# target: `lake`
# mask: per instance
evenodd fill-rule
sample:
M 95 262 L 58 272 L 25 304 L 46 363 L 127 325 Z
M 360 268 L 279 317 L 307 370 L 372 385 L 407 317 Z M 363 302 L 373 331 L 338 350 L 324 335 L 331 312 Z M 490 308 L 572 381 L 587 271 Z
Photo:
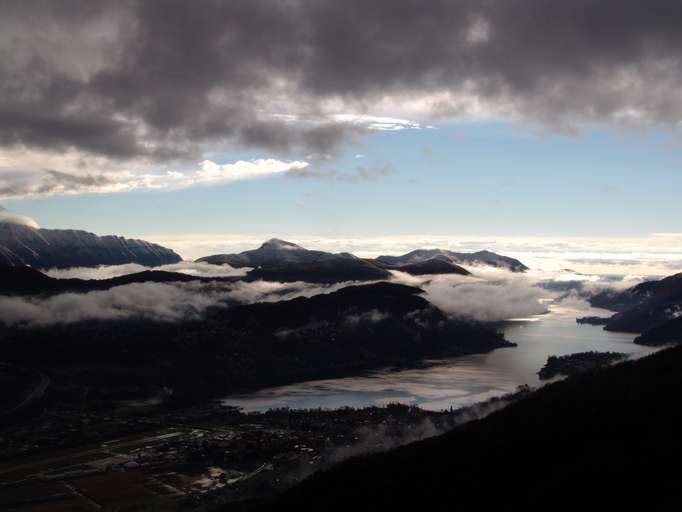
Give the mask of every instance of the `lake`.
M 246 412 L 282 407 L 297 408 L 337 408 L 346 406 L 359 407 L 397 403 L 416 405 L 428 410 L 438 410 L 465 406 L 513 391 L 520 385 L 541 386 L 541 382 L 536 375 L 550 355 L 562 355 L 593 350 L 623 352 L 639 358 L 656 350 L 633 344 L 634 334 L 606 332 L 602 327 L 576 323 L 575 318 L 579 316 L 608 316 L 610 312 L 594 309 L 577 311 L 553 306 L 549 314 L 527 319 L 508 322 L 503 330 L 507 339 L 518 344 L 517 347 L 499 349 L 489 353 L 472 355 L 449 359 L 429 361 L 430 365 L 425 368 L 401 370 L 381 369 L 360 376 L 311 381 L 259 390 L 252 393 L 228 396 L 224 400 L 225 404 L 241 407 Z

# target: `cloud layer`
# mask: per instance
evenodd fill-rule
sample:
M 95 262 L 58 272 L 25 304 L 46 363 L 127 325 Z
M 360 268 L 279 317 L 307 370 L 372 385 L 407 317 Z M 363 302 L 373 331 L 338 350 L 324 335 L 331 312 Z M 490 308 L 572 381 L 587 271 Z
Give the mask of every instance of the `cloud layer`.
M 319 285 L 300 282 L 286 283 L 258 281 L 252 282 L 239 281 L 235 283 L 200 283 L 196 282 L 167 284 L 150 282 L 121 285 L 107 290 L 84 293 L 63 293 L 48 297 L 16 297 L 0 296 L 0 323 L 10 326 L 18 325 L 37 326 L 72 323 L 87 320 L 120 320 L 132 318 L 140 318 L 164 322 L 173 322 L 200 319 L 211 307 L 226 307 L 239 303 L 272 302 L 333 292 L 341 288 L 358 283 L 354 282 L 339 283 L 332 285 Z M 100 277 L 113 275 L 110 267 L 103 272 Z
M 542 280 L 554 278 L 549 274 L 537 274 L 527 275 L 486 267 L 477 267 L 473 269 L 473 276 L 450 275 L 420 276 L 413 276 L 400 272 L 393 272 L 395 281 L 421 287 L 424 291 L 424 297 L 437 307 L 450 316 L 456 318 L 471 319 L 488 322 L 525 318 L 549 312 L 548 304 L 559 295 L 537 286 Z
M 326 285 L 297 282 L 290 283 L 259 281 L 213 282 L 195 282 L 185 283 L 135 283 L 82 294 L 64 293 L 47 297 L 0 297 L 0 323 L 7 325 L 43 326 L 58 323 L 70 323 L 86 320 L 116 320 L 139 318 L 167 322 L 199 319 L 211 308 L 260 302 L 270 302 L 330 293 L 350 285 L 367 284 L 353 281 Z M 582 276 L 567 272 L 533 272 L 521 274 L 488 267 L 475 267 L 472 276 L 448 275 L 413 276 L 394 270 L 391 281 L 422 288 L 424 298 L 453 318 L 488 322 L 531 317 L 549 312 L 551 303 L 574 309 L 586 309 L 585 297 L 609 288 L 622 289 L 637 284 L 641 279 L 630 277 L 620 280 L 607 280 L 593 276 Z M 89 269 L 81 268 L 49 271 L 50 276 L 61 278 L 77 277 L 91 279 L 102 279 L 139 271 L 145 268 L 137 265 L 122 265 Z M 203 263 L 182 262 L 162 269 L 207 277 L 235 275 L 242 271 Z M 387 318 L 383 313 L 373 310 L 347 317 L 348 323 L 380 322 Z M 561 284 L 557 287 L 544 286 L 548 283 Z
M 135 317 L 159 321 L 170 321 L 198 319 L 209 306 L 216 305 L 222 298 L 220 294 L 206 290 L 199 293 L 189 287 L 158 283 L 136 283 L 117 287 L 104 291 L 97 291 L 84 294 L 66 293 L 47 298 L 0 297 L 0 321 L 7 325 L 25 324 L 32 326 L 41 326 L 59 323 L 67 324 L 84 320 L 121 320 Z
M 104 265 L 96 267 L 75 267 L 64 269 L 51 269 L 44 272 L 51 277 L 61 279 L 76 278 L 102 280 L 149 270 L 156 270 L 181 273 L 199 277 L 220 277 L 243 276 L 251 269 L 245 267 L 237 269 L 233 268 L 228 265 L 214 265 L 203 262 L 182 261 L 178 263 L 159 266 L 153 268 L 134 263 L 119 265 Z
M 14 198 L 36 196 L 63 195 L 87 193 L 100 193 L 127 192 L 137 190 L 163 190 L 184 188 L 196 185 L 204 185 L 226 183 L 261 178 L 286 173 L 305 173 L 309 163 L 304 161 L 282 161 L 270 158 L 247 161 L 242 160 L 232 163 L 218 164 L 210 160 L 201 161 L 197 169 L 181 171 L 167 171 L 160 173 L 135 173 L 126 171 L 90 174 L 76 174 L 47 169 L 36 171 L 28 171 L 21 174 L 11 173 L 9 177 L 0 175 L 0 198 Z
M 2 174 L 44 172 L 38 185 L 50 190 L 103 186 L 103 170 L 146 174 L 151 165 L 203 161 L 206 151 L 245 145 L 278 152 L 304 150 L 322 154 L 333 152 L 343 141 L 373 130 L 420 129 L 426 119 L 504 119 L 538 124 L 568 133 L 592 123 L 626 126 L 662 126 L 676 131 L 682 118 L 681 3 L 671 0 L 579 0 L 568 2 L 505 0 L 478 1 L 462 0 L 423 2 L 416 0 L 343 1 L 328 0 L 164 2 L 128 1 L 97 3 L 81 0 L 52 2 L 2 0 L 0 7 L 0 146 L 6 150 L 0 164 Z M 0 182 L 0 189 L 7 198 L 17 178 Z M 35 167 L 51 159 L 60 165 Z
M 31 227 L 35 228 L 39 228 L 38 223 L 33 219 L 29 217 L 14 213 L 0 206 L 0 223 L 5 223 L 22 225 Z

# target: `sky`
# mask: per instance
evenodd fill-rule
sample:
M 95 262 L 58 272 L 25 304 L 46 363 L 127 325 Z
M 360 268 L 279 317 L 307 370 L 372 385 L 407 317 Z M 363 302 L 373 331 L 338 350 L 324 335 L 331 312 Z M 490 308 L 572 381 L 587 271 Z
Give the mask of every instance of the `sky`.
M 304 241 L 315 246 L 371 254 L 436 243 L 450 247 L 489 248 L 530 257 L 557 252 L 557 239 L 575 254 L 581 269 L 594 270 L 597 255 L 601 271 L 662 272 L 682 262 L 682 172 L 682 34 L 682 5 L 675 1 L 585 0 L 558 3 L 528 0 L 450 1 L 383 0 L 374 2 L 321 0 L 164 2 L 0 1 L 0 204 L 49 228 L 75 228 L 144 238 L 169 244 L 187 258 L 252 246 L 255 240 L 276 236 Z M 628 259 L 648 264 L 622 265 Z M 573 262 L 564 256 L 553 265 Z

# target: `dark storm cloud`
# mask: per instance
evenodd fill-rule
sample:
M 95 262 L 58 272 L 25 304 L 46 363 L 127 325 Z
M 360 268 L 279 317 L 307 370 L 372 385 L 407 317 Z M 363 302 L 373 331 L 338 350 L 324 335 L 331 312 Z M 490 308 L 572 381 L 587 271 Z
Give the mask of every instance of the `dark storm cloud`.
M 240 144 L 284 151 L 296 146 L 321 152 L 333 151 L 344 138 L 364 131 L 360 124 L 326 118 L 327 104 L 341 105 L 342 110 L 370 114 L 380 100 L 399 107 L 406 101 L 418 102 L 419 117 L 447 117 L 489 112 L 569 130 L 591 122 L 676 126 L 682 118 L 682 70 L 678 59 L 682 48 L 682 3 L 676 1 L 602 0 L 543 1 L 537 0 L 440 1 L 402 0 L 342 0 L 110 2 L 0 0 L 0 145 L 22 144 L 35 149 L 74 149 L 118 160 L 138 156 L 164 161 L 199 154 L 206 145 Z M 278 118 L 271 114 L 295 114 L 298 120 Z

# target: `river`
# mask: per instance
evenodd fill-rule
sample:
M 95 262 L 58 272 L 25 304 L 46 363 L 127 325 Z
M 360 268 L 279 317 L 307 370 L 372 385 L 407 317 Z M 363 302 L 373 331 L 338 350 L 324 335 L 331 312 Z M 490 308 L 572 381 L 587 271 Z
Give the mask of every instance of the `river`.
M 260 411 L 278 407 L 303 408 L 337 408 L 346 406 L 359 407 L 397 403 L 417 405 L 425 409 L 436 410 L 461 407 L 513 391 L 520 385 L 538 386 L 542 384 L 536 375 L 549 355 L 562 355 L 593 350 L 623 352 L 638 357 L 653 352 L 652 348 L 634 345 L 634 334 L 606 332 L 602 327 L 575 323 L 576 316 L 605 316 L 610 313 L 602 310 L 577 311 L 560 307 L 551 307 L 550 313 L 532 318 L 508 322 L 503 330 L 507 339 L 516 343 L 517 347 L 499 349 L 486 354 L 478 354 L 449 359 L 429 361 L 430 365 L 424 368 L 401 370 L 381 369 L 361 376 L 311 381 L 259 390 L 246 394 L 228 396 L 224 400 L 225 404 L 241 407 L 245 412 Z

